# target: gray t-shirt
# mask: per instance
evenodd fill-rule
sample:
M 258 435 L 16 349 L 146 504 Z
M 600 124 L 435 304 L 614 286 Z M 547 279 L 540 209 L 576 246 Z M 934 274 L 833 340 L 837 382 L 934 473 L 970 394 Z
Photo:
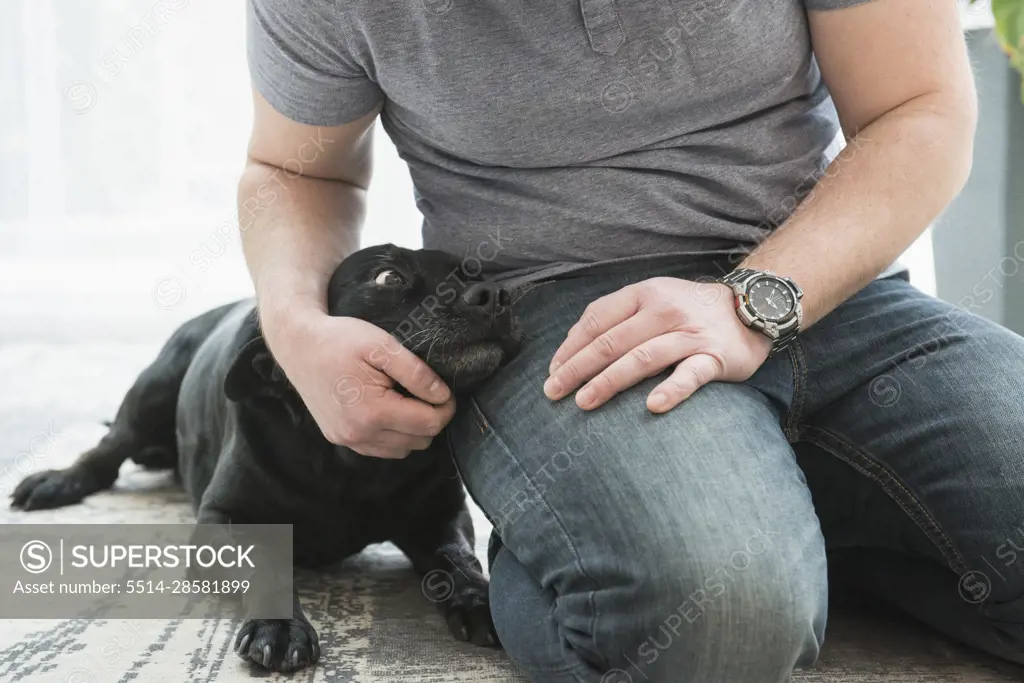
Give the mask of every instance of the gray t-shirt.
M 276 110 L 297 122 L 328 127 L 357 119 L 383 100 L 382 123 L 410 170 L 423 223 L 423 245 L 475 260 L 491 274 L 521 282 L 608 261 L 663 255 L 721 252 L 753 247 L 789 215 L 835 156 L 838 118 L 811 51 L 807 12 L 853 6 L 860 0 L 248 0 L 248 59 L 254 85 Z

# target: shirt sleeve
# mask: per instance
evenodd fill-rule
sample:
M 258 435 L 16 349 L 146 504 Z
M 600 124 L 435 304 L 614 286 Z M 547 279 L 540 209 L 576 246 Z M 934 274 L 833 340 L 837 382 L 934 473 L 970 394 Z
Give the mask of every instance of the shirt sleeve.
M 872 0 L 803 0 L 807 10 L 816 11 L 831 10 L 844 8 L 864 4 Z
M 246 32 L 248 65 L 253 85 L 274 109 L 291 120 L 308 125 L 331 126 L 355 120 L 371 111 L 383 98 L 383 93 L 348 51 L 345 33 L 340 25 L 341 17 L 332 0 L 247 0 Z

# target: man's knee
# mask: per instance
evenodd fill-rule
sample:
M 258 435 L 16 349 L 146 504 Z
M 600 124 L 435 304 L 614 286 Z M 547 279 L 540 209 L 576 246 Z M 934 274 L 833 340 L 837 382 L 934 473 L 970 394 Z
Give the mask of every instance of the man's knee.
M 710 384 L 670 415 L 658 420 L 645 414 L 642 400 L 630 397 L 605 410 L 583 415 L 568 406 L 543 404 L 544 419 L 497 422 L 473 414 L 455 424 L 456 456 L 469 488 L 489 515 L 517 567 L 514 577 L 494 567 L 492 601 L 497 630 L 511 657 L 538 680 L 558 680 L 553 671 L 589 679 L 595 673 L 636 665 L 652 680 L 677 680 L 681 671 L 725 666 L 731 681 L 764 680 L 765 669 L 785 670 L 801 659 L 813 658 L 824 615 L 824 548 L 814 511 L 773 404 L 762 393 L 740 385 Z M 639 422 L 644 431 L 639 443 L 629 441 Z
M 608 552 L 604 560 L 593 558 L 581 568 L 590 575 L 592 590 L 559 595 L 535 585 L 526 591 L 507 584 L 508 574 L 501 578 L 504 596 L 494 596 L 496 624 L 511 658 L 539 680 L 557 670 L 588 670 L 605 683 L 653 680 L 785 681 L 794 667 L 814 661 L 823 636 L 826 605 L 825 552 L 819 541 L 763 528 L 735 533 L 727 532 L 701 545 L 681 539 L 674 547 L 652 547 L 624 558 Z M 537 601 L 549 606 L 545 611 L 538 604 L 527 610 L 551 615 L 546 625 L 522 621 L 524 607 Z M 525 572 L 518 577 L 521 583 L 532 581 Z
M 678 552 L 670 555 L 661 550 L 636 559 L 631 576 L 619 586 L 609 585 L 595 599 L 597 609 L 592 644 L 608 668 L 623 671 L 633 680 L 666 680 L 669 672 L 685 672 L 695 680 L 766 681 L 787 679 L 794 666 L 812 663 L 823 636 L 826 602 L 824 548 L 798 547 L 797 540 L 764 528 L 740 534 L 726 534 L 729 540 L 719 539 L 701 548 L 680 544 Z

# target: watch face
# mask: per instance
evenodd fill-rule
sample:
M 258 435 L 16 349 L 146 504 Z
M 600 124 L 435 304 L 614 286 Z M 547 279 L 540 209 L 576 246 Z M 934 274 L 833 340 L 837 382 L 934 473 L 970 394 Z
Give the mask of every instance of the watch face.
M 777 322 L 783 320 L 792 314 L 795 309 L 795 302 L 793 292 L 783 283 L 773 278 L 760 278 L 753 283 L 748 291 L 747 297 L 749 306 L 760 317 L 768 321 Z

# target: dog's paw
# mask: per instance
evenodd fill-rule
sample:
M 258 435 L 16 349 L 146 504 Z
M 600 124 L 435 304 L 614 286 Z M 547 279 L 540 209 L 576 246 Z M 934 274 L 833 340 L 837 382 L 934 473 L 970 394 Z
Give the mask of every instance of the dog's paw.
M 235 651 L 240 657 L 270 671 L 290 672 L 302 669 L 315 663 L 320 658 L 320 648 L 317 633 L 309 623 L 302 620 L 292 619 L 290 620 L 248 620 L 244 622 L 235 640 Z
M 28 511 L 58 508 L 79 502 L 93 490 L 84 480 L 80 472 L 73 470 L 48 470 L 29 475 L 17 486 L 11 496 L 11 506 Z
M 491 615 L 488 594 L 488 586 L 485 579 L 460 584 L 448 599 L 441 603 L 442 612 L 446 620 L 449 631 L 456 639 L 482 646 L 497 646 L 499 642 Z

